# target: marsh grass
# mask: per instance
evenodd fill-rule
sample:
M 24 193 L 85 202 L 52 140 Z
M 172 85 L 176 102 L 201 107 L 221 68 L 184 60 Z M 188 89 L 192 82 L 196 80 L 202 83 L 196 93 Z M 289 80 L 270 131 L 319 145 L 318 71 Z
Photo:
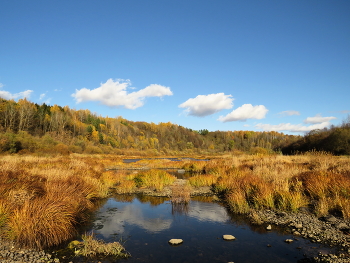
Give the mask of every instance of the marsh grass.
M 163 190 L 164 186 L 167 186 L 172 184 L 176 179 L 176 177 L 166 172 L 167 171 L 160 170 L 150 169 L 152 170 L 143 171 L 134 176 L 134 181 L 137 187 L 142 187 L 153 188 L 158 191 Z
M 101 256 L 105 257 L 108 256 L 112 256 L 118 258 L 125 258 L 131 256 L 126 252 L 124 247 L 118 242 L 106 243 L 104 241 L 96 239 L 92 234 L 86 234 L 82 236 L 82 242 L 79 242 L 75 249 L 75 254 L 77 255 L 81 255 L 85 257 L 92 257 Z
M 14 210 L 8 222 L 10 230 L 9 235 L 19 244 L 26 247 L 30 247 L 40 249 L 60 244 L 63 240 L 67 240 L 71 238 L 75 235 L 75 209 L 61 201 L 49 200 L 40 198 L 26 203 L 21 207 Z
M 252 209 L 263 209 L 263 208 L 284 210 L 296 212 L 301 207 L 307 206 L 312 203 L 316 202 L 315 211 L 316 215 L 324 215 L 334 212 L 340 214 L 345 218 L 350 218 L 350 178 L 349 161 L 345 158 L 332 156 L 327 153 L 322 153 L 312 152 L 304 155 L 294 156 L 238 156 L 230 165 L 227 160 L 217 160 L 217 166 L 226 167 L 226 171 L 222 172 L 214 186 L 215 191 L 223 196 L 233 211 L 240 213 L 247 213 Z
M 59 244 L 73 237 L 78 226 L 87 221 L 96 200 L 109 196 L 113 187 L 118 194 L 134 192 L 136 187 L 160 190 L 173 184 L 176 178 L 164 171 L 154 169 L 131 174 L 106 171 L 104 167 L 112 167 L 116 165 L 125 165 L 120 156 L 70 154 L 66 156 L 53 156 L 49 157 L 25 155 L 7 156 L 0 156 L 0 227 L 2 235 L 14 240 L 20 245 L 36 248 L 45 248 Z M 348 219 L 350 218 L 350 165 L 349 158 L 332 156 L 326 153 L 313 153 L 291 156 L 270 155 L 266 156 L 232 155 L 201 162 L 185 160 L 178 162 L 161 159 L 150 162 L 149 166 L 158 168 L 172 165 L 176 167 L 187 167 L 193 171 L 205 171 L 205 175 L 198 174 L 190 179 L 190 184 L 195 187 L 212 185 L 216 193 L 225 200 L 232 210 L 239 213 L 248 213 L 253 209 L 275 209 L 296 211 L 301 207 L 313 204 L 316 215 L 325 215 L 329 213 L 337 213 Z M 187 188 L 174 189 L 174 204 L 187 200 Z M 144 196 L 142 200 L 155 205 L 164 200 Z
M 188 180 L 191 186 L 198 187 L 207 186 L 211 186 L 217 182 L 218 176 L 212 175 L 202 174 L 200 175 L 196 175 L 189 178 Z
M 191 194 L 191 186 L 186 184 L 184 185 L 183 185 L 178 184 L 171 187 L 171 202 L 174 204 L 184 203 L 188 203 L 190 202 Z
M 112 176 L 103 174 L 104 170 L 98 160 L 90 157 L 83 158 L 75 156 L 67 156 L 43 157 L 22 155 L 24 156 L 0 156 L 0 163 L 0 199 L 0 225 L 3 229 L 2 234 L 14 240 L 20 245 L 35 248 L 45 248 L 59 244 L 66 240 L 71 238 L 76 234 L 75 229 L 89 218 L 90 212 L 93 207 L 94 200 L 107 197 L 111 186 L 115 184 Z

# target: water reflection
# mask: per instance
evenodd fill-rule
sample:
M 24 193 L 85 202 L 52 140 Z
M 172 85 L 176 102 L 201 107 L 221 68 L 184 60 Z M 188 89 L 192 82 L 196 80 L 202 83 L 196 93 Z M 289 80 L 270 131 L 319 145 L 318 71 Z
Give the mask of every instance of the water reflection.
M 183 202 L 181 203 L 174 203 L 170 204 L 172 205 L 172 215 L 188 215 L 189 211 L 189 203 L 185 203 Z
M 111 233 L 125 236 L 129 235 L 130 229 L 134 227 L 138 227 L 152 233 L 156 233 L 169 228 L 172 222 L 171 218 L 159 215 L 159 212 L 163 210 L 163 206 L 158 203 L 150 206 L 142 204 L 148 203 L 151 204 L 151 202 L 141 202 L 138 198 L 134 198 L 132 202 L 128 203 L 124 202 L 118 202 L 114 199 L 109 199 L 105 205 L 99 210 L 97 218 L 94 223 L 94 229 L 105 238 L 108 238 Z M 114 208 L 117 207 L 114 211 L 110 208 Z
M 322 245 L 312 244 L 301 238 L 290 244 L 286 244 L 283 240 L 294 237 L 277 228 L 272 231 L 266 231 L 265 226 L 253 226 L 248 224 L 244 217 L 231 214 L 220 203 L 213 203 L 210 197 L 200 198 L 193 198 L 188 205 L 174 206 L 168 199 L 148 196 L 130 196 L 119 195 L 114 198 L 109 199 L 96 214 L 93 230 L 97 237 L 107 241 L 124 240 L 127 251 L 131 253 L 132 258 L 119 260 L 118 262 L 228 262 L 296 262 L 304 257 L 303 253 L 314 256 L 322 249 Z M 169 246 L 168 241 L 173 238 L 180 238 L 185 241 L 182 245 L 175 247 Z M 221 239 L 224 234 L 233 234 L 237 239 L 231 243 Z

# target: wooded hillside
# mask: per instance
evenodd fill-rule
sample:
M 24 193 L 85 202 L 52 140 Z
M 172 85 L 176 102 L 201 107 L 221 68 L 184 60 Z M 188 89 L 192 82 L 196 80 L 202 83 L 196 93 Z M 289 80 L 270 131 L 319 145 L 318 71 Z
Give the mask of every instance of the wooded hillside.
M 220 131 L 210 132 L 205 129 L 197 131 L 180 126 L 169 122 L 165 123 L 132 122 L 121 117 L 113 118 L 100 116 L 87 110 L 77 110 L 71 109 L 67 106 L 63 107 L 57 105 L 51 106 L 45 104 L 39 105 L 24 99 L 17 101 L 0 99 L 0 152 L 19 153 L 31 152 L 66 153 L 72 152 L 79 153 L 116 153 L 120 154 L 134 152 L 146 154 L 213 153 L 235 151 L 264 154 L 282 149 L 286 149 L 304 138 L 300 136 L 287 135 L 277 132 L 231 131 Z

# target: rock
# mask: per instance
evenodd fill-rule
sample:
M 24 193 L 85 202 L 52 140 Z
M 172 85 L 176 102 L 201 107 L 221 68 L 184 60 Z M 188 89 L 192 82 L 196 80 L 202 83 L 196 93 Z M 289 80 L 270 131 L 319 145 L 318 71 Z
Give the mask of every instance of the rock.
M 293 239 L 286 239 L 285 242 L 288 243 L 292 243 L 293 241 Z
M 336 228 L 341 230 L 345 230 L 349 229 L 349 226 L 347 224 L 343 223 L 339 223 L 335 225 Z
M 169 239 L 169 243 L 172 245 L 178 245 L 184 242 L 183 241 L 182 239 L 171 239 L 170 241 Z
M 295 228 L 298 229 L 304 228 L 302 227 L 304 226 L 300 223 L 296 224 L 295 223 Z
M 223 239 L 226 240 L 235 240 L 236 238 L 232 235 L 223 235 Z
M 333 223 L 337 221 L 337 219 L 332 215 L 327 216 L 325 217 L 325 221 L 332 223 L 333 221 Z
M 271 230 L 272 229 L 271 225 L 268 225 L 266 228 L 266 230 Z

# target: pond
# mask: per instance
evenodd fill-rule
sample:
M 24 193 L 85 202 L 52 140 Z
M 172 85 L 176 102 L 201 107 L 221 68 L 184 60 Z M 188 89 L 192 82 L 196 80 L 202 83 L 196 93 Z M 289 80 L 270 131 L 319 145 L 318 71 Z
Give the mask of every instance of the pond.
M 131 195 L 117 195 L 105 201 L 96 213 L 93 223 L 87 231 L 93 232 L 98 239 L 102 239 L 108 242 L 121 241 L 132 257 L 125 259 L 121 259 L 115 262 L 126 262 L 130 263 L 137 262 L 213 262 L 295 262 L 304 258 L 304 254 L 308 256 L 315 256 L 321 251 L 325 253 L 331 250 L 319 244 L 312 243 L 307 240 L 300 238 L 289 244 L 284 242 L 287 238 L 294 238 L 291 234 L 285 233 L 282 228 L 273 227 L 273 231 L 267 231 L 265 226 L 252 226 L 242 217 L 232 214 L 220 203 L 212 202 L 211 197 L 194 197 L 187 206 L 174 206 L 167 198 Z M 172 246 L 167 242 L 174 237 L 185 240 L 180 246 Z M 235 236 L 237 240 L 225 241 L 222 237 L 225 233 Z M 109 260 L 100 262 L 114 262 Z

